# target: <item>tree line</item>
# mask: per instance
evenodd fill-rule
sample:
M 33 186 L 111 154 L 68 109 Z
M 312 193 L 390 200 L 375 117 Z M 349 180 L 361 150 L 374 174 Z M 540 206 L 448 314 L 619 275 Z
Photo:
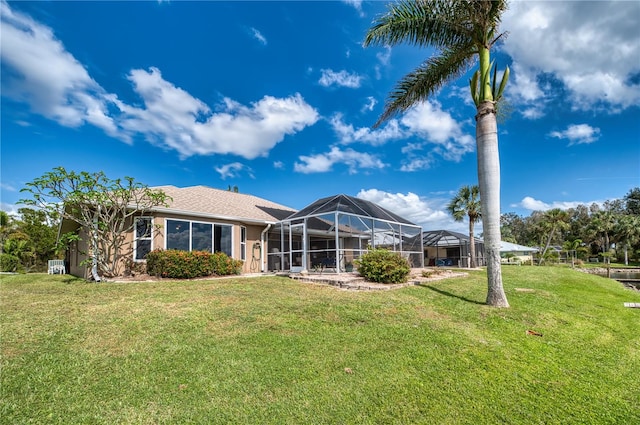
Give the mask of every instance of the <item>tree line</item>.
M 54 216 L 48 215 L 45 211 L 28 208 L 20 208 L 17 215 L 10 215 L 4 211 L 0 211 L 0 264 L 2 271 L 12 271 L 39 272 L 46 271 L 48 259 L 58 258 L 60 254 L 57 243 L 57 232 L 60 220 Z
M 528 218 L 511 212 L 501 215 L 501 228 L 502 240 L 522 245 L 540 247 L 539 263 L 553 259 L 561 250 L 569 253 L 584 261 L 597 258 L 601 261 L 608 258 L 613 258 L 626 264 L 632 260 L 640 261 L 640 186 L 630 190 L 622 199 L 608 200 L 602 204 L 580 205 L 565 210 L 556 208 L 545 211 L 534 211 Z

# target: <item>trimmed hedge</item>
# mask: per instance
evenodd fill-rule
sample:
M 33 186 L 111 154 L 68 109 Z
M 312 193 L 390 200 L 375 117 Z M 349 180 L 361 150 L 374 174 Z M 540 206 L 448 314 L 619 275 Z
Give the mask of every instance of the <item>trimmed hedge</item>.
M 233 259 L 221 252 L 212 253 L 200 251 L 164 250 L 158 250 L 151 251 L 146 257 L 147 263 L 147 274 L 164 278 L 185 279 L 212 276 L 217 276 L 236 275 L 241 273 L 243 261 Z
M 359 273 L 368 281 L 380 283 L 403 283 L 407 281 L 411 270 L 409 262 L 398 253 L 384 249 L 376 248 L 362 255 L 356 262 Z

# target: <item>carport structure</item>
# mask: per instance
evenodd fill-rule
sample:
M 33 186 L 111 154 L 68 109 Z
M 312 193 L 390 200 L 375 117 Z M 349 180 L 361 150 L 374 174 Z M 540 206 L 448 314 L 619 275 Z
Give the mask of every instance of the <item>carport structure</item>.
M 409 260 L 412 267 L 424 267 L 424 256 L 421 227 L 369 201 L 341 194 L 320 199 L 276 224 L 268 232 L 268 268 L 272 271 L 282 270 L 294 272 L 317 271 L 330 271 L 338 273 L 352 270 L 354 260 L 358 258 L 370 248 L 384 248 L 398 253 Z

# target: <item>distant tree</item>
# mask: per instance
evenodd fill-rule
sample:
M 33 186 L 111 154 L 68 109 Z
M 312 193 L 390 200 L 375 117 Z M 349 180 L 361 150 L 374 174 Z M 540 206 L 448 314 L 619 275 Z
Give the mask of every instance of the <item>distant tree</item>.
M 465 186 L 461 187 L 456 195 L 450 202 L 447 207 L 447 211 L 451 214 L 455 221 L 462 222 L 466 216 L 469 220 L 470 257 L 470 267 L 473 268 L 477 267 L 476 261 L 475 242 L 474 229 L 475 223 L 479 222 L 482 216 L 479 189 L 477 185 L 472 186 Z
M 8 213 L 4 211 L 0 211 L 0 250 L 1 250 L 5 240 L 7 239 L 8 235 L 14 231 L 13 220 Z
M 497 103 L 501 98 L 510 74 L 507 67 L 498 85 L 497 67 L 491 60 L 491 49 L 505 34 L 498 32 L 502 14 L 507 8 L 507 0 L 484 1 L 480 0 L 459 1 L 453 0 L 427 0 L 418 1 L 402 0 L 389 4 L 387 13 L 377 18 L 365 36 L 364 45 L 393 46 L 406 43 L 420 47 L 433 46 L 438 52 L 400 80 L 389 96 L 383 113 L 374 127 L 393 116 L 407 110 L 438 92 L 441 87 L 464 74 L 478 60 L 479 66 L 470 81 L 471 96 L 476 108 L 476 137 L 478 164 L 478 177 L 482 205 L 483 229 L 487 266 L 488 293 L 487 304 L 498 307 L 509 307 L 502 283 L 500 248 L 500 180 L 497 126 Z
M 2 249 L 3 253 L 11 255 L 15 257 L 19 260 L 19 270 L 28 270 L 33 263 L 34 253 L 33 249 L 27 236 L 20 232 L 16 232 L 4 241 Z
M 593 214 L 590 227 L 601 239 L 599 244 L 603 253 L 607 253 L 610 251 L 611 243 L 611 237 L 615 229 L 616 223 L 616 214 L 610 210 L 602 210 Z
M 49 218 L 45 211 L 26 208 L 21 208 L 17 210 L 21 217 L 19 226 L 20 230 L 28 236 L 29 242 L 33 252 L 33 259 L 35 270 L 44 271 L 48 260 L 56 257 L 56 242 L 59 220 L 55 217 Z
M 569 241 L 565 241 L 562 246 L 562 249 L 567 252 L 568 256 L 572 257 L 571 258 L 571 266 L 575 268 L 575 260 L 577 256 L 578 250 L 581 246 L 582 244 L 582 240 L 580 239 L 574 239 L 576 240 Z
M 569 216 L 569 228 L 565 234 L 565 238 L 568 240 L 582 239 L 583 243 L 587 243 L 590 239 L 586 233 L 585 235 L 585 230 L 589 225 L 591 218 L 589 208 L 585 205 L 577 205 L 576 207 L 567 209 L 567 213 Z
M 513 212 L 509 212 L 501 215 L 501 230 L 502 240 L 522 245 L 527 245 L 531 243 L 528 236 L 528 227 L 527 223 L 529 220 Z
M 636 187 L 631 189 L 625 196 L 624 200 L 627 213 L 630 214 L 640 215 L 640 187 Z
M 624 254 L 624 262 L 627 266 L 629 262 L 629 256 L 628 254 L 629 248 L 640 243 L 640 215 L 630 214 L 623 214 L 618 216 L 613 230 L 615 235 L 616 245 L 616 251 L 618 251 L 618 246 L 622 246 Z
M 123 266 L 121 258 L 130 254 L 125 248 L 125 239 L 127 234 L 133 231 L 135 224 L 134 217 L 144 214 L 154 207 L 167 205 L 168 196 L 160 190 L 153 190 L 129 177 L 111 180 L 102 172 L 93 173 L 68 171 L 62 167 L 58 167 L 29 183 L 22 191 L 30 194 L 32 198 L 20 200 L 23 204 L 39 208 L 46 213 L 48 217 L 57 217 L 74 221 L 84 228 L 88 235 L 90 250 L 87 254 L 92 262 L 92 271 L 94 279 L 98 281 L 101 274 L 108 277 L 120 275 Z
M 11 219 L 8 213 L 4 211 L 0 211 L 0 227 L 4 228 L 4 227 L 8 225 Z
M 568 229 L 569 225 L 568 223 L 569 217 L 568 213 L 558 208 L 545 211 L 542 216 L 542 220 L 539 225 L 542 235 L 546 235 L 544 247 L 540 255 L 539 262 L 539 266 L 543 262 L 549 248 L 557 233 Z

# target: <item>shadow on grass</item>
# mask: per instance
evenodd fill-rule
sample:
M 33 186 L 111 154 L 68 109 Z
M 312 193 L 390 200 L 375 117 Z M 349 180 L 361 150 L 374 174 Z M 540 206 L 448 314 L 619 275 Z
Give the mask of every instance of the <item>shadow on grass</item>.
M 469 303 L 480 305 L 485 305 L 485 303 L 484 302 L 480 302 L 466 297 L 454 294 L 450 292 L 439 289 L 433 286 L 419 283 L 415 286 L 423 287 L 445 296 L 456 298 Z
M 65 275 L 65 278 L 62 279 L 62 282 L 66 284 L 71 284 L 84 283 L 88 282 L 87 280 L 71 275 Z

